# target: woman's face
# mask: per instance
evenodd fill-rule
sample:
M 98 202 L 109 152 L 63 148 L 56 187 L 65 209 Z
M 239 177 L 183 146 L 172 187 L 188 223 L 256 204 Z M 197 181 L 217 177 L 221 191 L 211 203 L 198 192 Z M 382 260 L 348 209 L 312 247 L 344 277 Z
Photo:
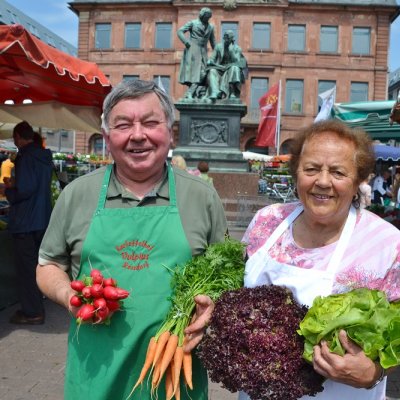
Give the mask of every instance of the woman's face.
M 304 143 L 297 172 L 297 189 L 299 198 L 305 208 L 305 215 L 312 218 L 315 222 L 326 223 L 343 220 L 347 217 L 348 211 L 353 198 L 358 189 L 357 172 L 354 159 L 355 155 L 355 146 L 352 142 L 339 138 L 334 132 L 326 132 L 308 140 Z

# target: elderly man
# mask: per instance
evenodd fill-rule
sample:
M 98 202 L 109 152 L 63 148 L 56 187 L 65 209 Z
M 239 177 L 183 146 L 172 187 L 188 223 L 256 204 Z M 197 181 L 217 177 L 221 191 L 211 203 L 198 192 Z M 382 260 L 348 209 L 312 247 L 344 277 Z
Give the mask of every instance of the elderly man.
M 228 30 L 224 34 L 222 43 L 217 44 L 211 56 L 208 61 L 208 73 L 207 78 L 209 90 L 209 98 L 214 101 L 217 99 L 225 98 L 236 99 L 240 98 L 241 85 L 245 80 L 245 73 L 247 73 L 247 63 L 239 46 L 235 44 L 234 31 Z
M 169 270 L 202 252 L 209 243 L 222 241 L 227 228 L 223 207 L 215 190 L 200 179 L 167 164 L 166 160 L 172 139 L 172 127 L 175 119 L 172 99 L 153 82 L 136 80 L 120 82 L 104 100 L 102 129 L 107 146 L 114 160 L 114 164 L 95 171 L 72 182 L 65 188 L 57 202 L 41 247 L 37 275 L 39 286 L 48 297 L 62 305 L 75 315 L 76 310 L 68 304 L 75 293 L 70 287 L 70 277 L 79 278 L 90 273 L 91 268 L 97 268 L 118 281 L 119 285 L 132 291 L 132 299 L 125 302 L 124 310 L 113 315 L 110 326 L 80 326 L 78 337 L 73 338 L 76 331 L 75 319 L 71 323 L 65 385 L 65 400 L 86 398 L 94 400 L 126 399 L 139 374 L 145 358 L 147 345 L 166 315 L 169 307 L 168 298 L 171 294 Z M 199 296 L 194 299 L 197 303 L 197 320 L 186 329 L 190 334 L 186 349 L 191 350 L 199 343 L 213 308 L 213 302 L 206 296 Z M 196 361 L 194 365 L 194 390 L 189 394 L 183 393 L 183 398 L 207 399 L 207 375 Z M 151 389 L 146 385 L 132 395 L 132 399 L 151 400 Z M 147 261 L 139 268 L 136 261 L 125 257 L 126 253 L 138 255 Z

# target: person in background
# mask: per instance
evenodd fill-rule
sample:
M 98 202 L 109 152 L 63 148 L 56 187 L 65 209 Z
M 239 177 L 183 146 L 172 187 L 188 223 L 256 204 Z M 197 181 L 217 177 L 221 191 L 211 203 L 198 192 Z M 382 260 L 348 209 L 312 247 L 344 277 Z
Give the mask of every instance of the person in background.
M 10 180 L 13 174 L 14 162 L 17 155 L 17 153 L 15 152 L 9 152 L 8 154 L 8 158 L 4 161 L 2 163 L 0 169 L 1 170 L 0 183 L 4 183 L 5 178 Z
M 340 121 L 330 120 L 315 123 L 297 134 L 291 147 L 290 172 L 293 177 L 299 201 L 295 203 L 277 204 L 266 207 L 258 211 L 246 231 L 243 240 L 247 245 L 247 254 L 245 286 L 250 287 L 267 284 L 287 286 L 300 304 L 311 306 L 316 297 L 345 292 L 362 287 L 384 291 L 390 301 L 397 301 L 400 297 L 400 231 L 391 224 L 366 209 L 358 208 L 357 192 L 360 184 L 367 179 L 375 160 L 371 139 L 364 131 L 353 130 Z M 313 397 L 302 397 L 302 399 L 329 400 L 335 399 L 368 400 L 385 400 L 386 374 L 378 362 L 374 362 L 366 356 L 362 349 L 348 338 L 346 332 L 342 329 L 339 338 L 347 353 L 342 356 L 332 353 L 324 342 L 314 347 L 313 364 L 315 371 L 325 377 L 324 391 Z M 242 392 L 238 398 L 242 400 L 250 398 Z
M 171 165 L 176 167 L 182 170 L 187 170 L 187 165 L 185 160 L 182 156 L 178 155 L 171 157 Z
M 8 229 L 12 235 L 19 288 L 19 297 L 21 308 L 10 318 L 10 322 L 16 324 L 43 324 L 45 319 L 43 303 L 43 297 L 36 283 L 36 268 L 38 261 L 39 247 L 48 224 L 52 210 L 50 188 L 53 168 L 51 151 L 37 147 L 34 142 L 34 130 L 25 120 L 15 126 L 13 132 L 14 142 L 19 151 L 15 161 L 15 179 L 5 180 L 5 195 L 10 205 Z
M 75 318 L 71 318 L 65 384 L 65 400 L 87 399 L 95 400 L 126 399 L 139 375 L 146 355 L 147 345 L 167 314 L 170 304 L 168 299 L 171 295 L 171 270 L 204 251 L 210 243 L 223 241 L 227 228 L 223 205 L 214 188 L 178 168 L 173 168 L 165 162 L 173 139 L 174 107 L 172 99 L 152 81 L 135 80 L 122 82 L 114 87 L 104 101 L 102 131 L 114 163 L 78 178 L 67 185 L 56 202 L 50 223 L 41 246 L 37 276 L 39 285 L 45 295 L 63 306 L 75 317 L 77 309 L 70 305 L 70 299 L 76 292 L 70 288 L 70 278 L 79 279 L 90 273 L 91 268 L 97 268 L 117 280 L 119 286 L 130 290 L 132 294 L 124 303 L 124 310 L 113 315 L 110 325 L 80 326 L 78 338 Z M 186 352 L 191 350 L 200 342 L 213 308 L 213 303 L 208 296 L 200 295 L 195 297 L 196 306 L 196 320 L 186 330 Z M 195 358 L 193 368 L 193 390 L 189 394 L 181 387 L 181 399 L 204 400 L 208 398 L 207 373 Z M 151 388 L 146 384 L 131 397 L 131 399 L 151 400 Z
M 368 178 L 362 182 L 361 183 L 359 187 L 358 193 L 359 197 L 360 208 L 363 209 L 370 206 L 371 204 L 371 197 L 372 189 L 368 182 L 370 182 Z
M 200 173 L 200 177 L 210 184 L 213 185 L 213 178 L 208 176 L 209 168 L 209 166 L 207 162 L 205 161 L 200 161 L 197 166 L 197 168 Z
M 379 174 L 374 178 L 372 188 L 372 202 L 376 204 L 380 204 L 384 205 L 392 196 L 390 189 L 391 183 L 391 174 L 389 170 L 384 170 L 382 174 Z

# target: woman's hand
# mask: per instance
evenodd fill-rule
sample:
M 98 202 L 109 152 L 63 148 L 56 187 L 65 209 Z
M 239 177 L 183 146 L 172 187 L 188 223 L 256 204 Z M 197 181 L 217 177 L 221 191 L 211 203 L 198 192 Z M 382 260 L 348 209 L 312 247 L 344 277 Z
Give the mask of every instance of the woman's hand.
M 326 342 L 322 342 L 321 345 L 314 346 L 314 351 L 313 364 L 315 371 L 327 378 L 357 388 L 368 388 L 372 386 L 380 376 L 381 371 L 381 367 L 366 356 L 362 349 L 348 338 L 345 331 L 341 330 L 339 334 L 339 338 L 347 354 L 343 356 L 331 353 Z
M 184 350 L 185 352 L 189 352 L 195 348 L 199 344 L 210 321 L 212 313 L 214 309 L 214 303 L 209 296 L 203 295 L 199 295 L 194 298 L 196 305 L 196 311 L 191 323 L 185 330 L 186 338 L 186 342 Z

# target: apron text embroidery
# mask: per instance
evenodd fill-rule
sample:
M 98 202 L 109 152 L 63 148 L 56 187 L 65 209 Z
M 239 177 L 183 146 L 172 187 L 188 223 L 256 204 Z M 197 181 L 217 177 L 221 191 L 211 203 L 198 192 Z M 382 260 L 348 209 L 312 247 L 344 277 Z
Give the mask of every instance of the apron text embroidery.
M 132 241 L 125 240 L 125 242 L 118 246 L 117 244 L 116 249 L 118 251 L 120 251 L 126 248 L 127 247 L 141 247 L 145 248 L 150 251 L 155 247 L 150 245 L 149 245 L 146 240 L 140 242 L 137 239 Z

